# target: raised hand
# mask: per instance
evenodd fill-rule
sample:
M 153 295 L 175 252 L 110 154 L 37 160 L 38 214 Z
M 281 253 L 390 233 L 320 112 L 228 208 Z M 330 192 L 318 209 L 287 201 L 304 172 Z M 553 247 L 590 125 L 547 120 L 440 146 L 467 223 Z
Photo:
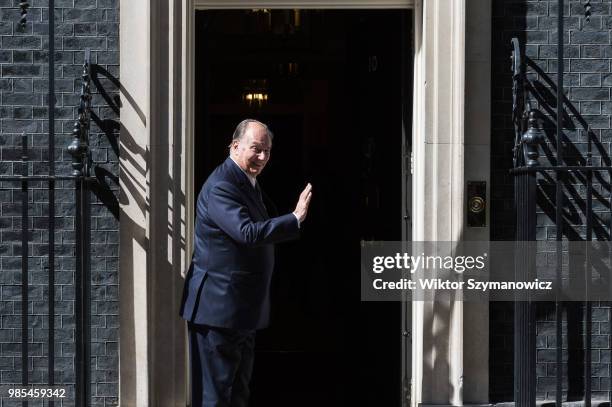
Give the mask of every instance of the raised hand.
M 299 220 L 300 223 L 304 221 L 306 217 L 312 195 L 312 186 L 309 182 L 300 195 L 298 202 L 295 209 L 293 213 L 294 213 Z

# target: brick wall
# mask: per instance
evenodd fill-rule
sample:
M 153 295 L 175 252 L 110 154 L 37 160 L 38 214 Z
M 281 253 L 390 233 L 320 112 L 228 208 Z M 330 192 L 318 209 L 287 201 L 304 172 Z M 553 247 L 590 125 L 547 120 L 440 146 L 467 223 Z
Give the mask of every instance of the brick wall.
M 99 64 L 93 89 L 94 121 L 92 125 L 90 141 L 96 173 L 103 182 L 92 197 L 92 318 L 92 392 L 94 405 L 106 406 L 117 405 L 118 389 L 118 273 L 119 238 L 117 212 L 118 136 L 118 106 L 116 81 L 119 74 L 119 0 L 55 0 L 56 36 L 55 44 L 56 116 L 55 160 L 57 174 L 69 174 L 71 158 L 65 148 L 70 143 L 72 130 L 77 114 L 84 49 L 91 48 L 93 62 Z M 27 132 L 29 148 L 29 174 L 48 174 L 48 112 L 47 108 L 48 72 L 48 5 L 46 0 L 31 0 L 25 30 L 18 26 L 20 15 L 18 0 L 0 0 L 0 175 L 21 174 L 20 152 L 21 132 Z M 2 383 L 21 382 L 21 195 L 20 184 L 4 182 L 0 187 L 0 377 Z M 74 384 L 75 321 L 74 317 L 75 223 L 74 192 L 71 182 L 58 182 L 56 189 L 56 230 L 55 355 L 56 383 Z M 32 183 L 28 194 L 29 210 L 29 327 L 30 354 L 29 363 L 31 383 L 47 383 L 48 332 L 47 241 L 48 188 L 46 183 Z M 69 400 L 62 405 L 74 405 Z
M 532 79 L 543 85 L 539 90 L 554 103 L 555 93 L 543 78 L 547 76 L 556 84 L 557 1 L 493 0 L 493 8 L 492 159 L 492 183 L 491 238 L 495 240 L 514 239 L 513 186 L 508 170 L 512 165 L 512 148 L 514 136 L 511 120 L 512 98 L 510 67 L 510 38 L 518 37 L 528 56 L 543 71 L 543 75 L 532 75 Z M 586 132 L 581 120 L 591 128 L 603 150 L 594 152 L 593 165 L 605 165 L 610 151 L 612 102 L 610 91 L 612 84 L 612 46 L 610 29 L 612 25 L 611 1 L 590 1 L 591 9 L 590 22 L 585 15 L 585 1 L 566 1 L 565 18 L 565 90 L 571 104 L 576 110 L 575 114 L 568 111 L 571 120 L 564 125 L 564 133 L 570 142 L 564 152 L 568 165 L 584 164 L 586 155 Z M 492 303 L 491 308 L 491 401 L 512 400 L 512 328 L 513 308 L 511 303 Z M 537 308 L 537 398 L 555 399 L 555 339 L 554 306 L 540 303 Z M 564 333 L 564 357 L 569 376 L 564 382 L 564 398 L 577 399 L 582 397 L 584 380 L 582 372 L 583 307 L 575 302 L 565 310 L 563 327 Z M 607 398 L 610 390 L 610 311 L 607 304 L 595 303 L 593 311 L 593 368 L 592 372 L 593 398 Z M 565 208 L 574 210 L 571 228 L 573 238 L 585 237 L 584 214 L 579 202 L 584 199 L 585 185 L 572 180 L 566 188 L 566 196 L 572 188 L 578 195 L 566 201 Z M 554 212 L 542 205 L 538 207 L 537 239 L 542 240 L 555 238 Z M 604 235 L 608 233 L 609 217 L 609 204 L 596 200 L 593 205 L 598 214 Z M 544 119 L 544 129 L 548 139 L 547 148 L 554 153 L 555 128 L 552 122 Z M 539 204 L 543 204 L 545 193 L 554 193 L 554 186 L 540 178 Z M 611 189 L 606 182 L 595 182 L 594 189 L 608 197 Z M 543 111 L 542 104 L 535 104 Z M 545 157 L 541 162 L 547 164 Z

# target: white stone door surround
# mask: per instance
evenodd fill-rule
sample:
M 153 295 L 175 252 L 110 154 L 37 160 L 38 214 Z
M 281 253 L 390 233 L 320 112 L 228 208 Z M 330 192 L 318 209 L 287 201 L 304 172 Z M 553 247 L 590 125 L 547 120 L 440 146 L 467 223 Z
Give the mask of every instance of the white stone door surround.
M 141 0 L 120 0 L 120 66 L 121 94 L 120 179 L 121 190 L 120 255 L 120 406 L 187 406 L 185 324 L 178 316 L 184 269 L 191 254 L 194 213 L 193 164 L 198 155 L 193 149 L 194 94 L 194 18 L 196 8 L 413 8 L 415 18 L 413 139 L 414 163 L 413 186 L 413 240 L 435 240 L 488 239 L 488 228 L 474 230 L 465 226 L 465 180 L 489 181 L 490 99 L 490 2 L 486 0 L 313 0 L 290 1 L 270 0 L 172 0 L 156 2 Z M 488 354 L 488 307 L 475 309 L 467 304 L 420 303 L 412 306 L 412 403 L 460 405 L 486 402 L 488 397 L 488 367 L 479 356 Z

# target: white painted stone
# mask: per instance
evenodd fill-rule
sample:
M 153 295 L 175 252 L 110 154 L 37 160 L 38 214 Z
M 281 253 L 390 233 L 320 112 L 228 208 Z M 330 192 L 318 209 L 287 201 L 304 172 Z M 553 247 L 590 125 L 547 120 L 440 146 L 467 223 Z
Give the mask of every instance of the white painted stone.
M 183 282 L 181 270 L 185 263 L 183 242 L 185 204 L 181 186 L 180 155 L 181 129 L 179 123 L 182 116 L 180 72 L 182 73 L 181 52 L 183 0 L 153 3 L 137 0 L 121 1 L 120 49 L 129 51 L 120 53 L 121 96 L 122 100 L 120 146 L 121 219 L 120 226 L 121 249 L 120 258 L 120 406 L 185 406 L 185 327 L 178 315 Z
M 134 0 L 121 0 L 121 49 L 131 51 L 121 53 L 122 108 L 121 158 L 122 213 L 121 224 L 121 312 L 120 353 L 121 357 L 120 402 L 122 406 L 186 405 L 187 390 L 185 333 L 184 324 L 177 316 L 182 274 L 190 257 L 193 218 L 193 95 L 194 13 L 196 7 L 217 7 L 214 2 L 173 0 L 167 5 Z M 465 182 L 472 177 L 488 177 L 488 167 L 473 166 L 475 156 L 488 164 L 489 137 L 488 114 L 479 114 L 478 109 L 489 104 L 483 98 L 487 89 L 470 70 L 484 75 L 490 59 L 482 47 L 466 55 L 470 41 L 490 35 L 490 31 L 472 32 L 482 27 L 469 15 L 466 32 L 466 0 L 420 0 L 415 2 L 414 172 L 413 195 L 413 240 L 459 240 L 471 236 L 483 236 L 484 231 L 472 232 L 465 227 Z M 486 402 L 488 379 L 487 364 L 475 365 L 474 357 L 488 346 L 488 314 L 481 309 L 458 303 L 415 302 L 412 307 L 413 323 L 413 403 L 462 404 L 469 401 Z M 226 7 L 320 7 L 316 1 L 292 3 L 278 1 L 250 2 L 223 2 Z M 363 6 L 360 2 L 325 2 L 328 7 Z M 371 1 L 373 7 L 383 6 L 384 1 Z M 398 8 L 412 3 L 397 1 Z M 474 14 L 483 20 L 486 14 Z M 151 26 L 156 30 L 153 42 Z
M 490 6 L 483 1 L 422 0 L 415 3 L 415 71 L 413 147 L 415 159 L 413 182 L 413 241 L 439 241 L 488 240 L 489 228 L 468 228 L 466 221 L 466 193 L 467 181 L 489 181 L 490 133 L 490 80 L 490 51 L 487 46 L 475 43 L 490 38 Z M 488 304 L 467 304 L 451 301 L 439 302 L 416 302 L 412 304 L 413 330 L 412 362 L 413 390 L 412 405 L 463 405 L 469 403 L 488 403 Z
M 149 395 L 148 391 L 149 373 L 147 322 L 148 287 L 147 272 L 149 268 L 148 249 L 149 245 L 148 232 L 149 209 L 147 205 L 149 164 L 147 159 L 149 138 L 150 97 L 149 74 L 150 70 L 149 47 L 149 4 L 144 1 L 120 1 L 120 22 L 132 21 L 132 24 L 120 24 L 120 47 L 124 50 L 130 49 L 134 52 L 122 52 L 120 64 L 121 91 L 120 178 L 121 195 L 120 200 L 120 239 L 121 243 L 120 256 L 120 333 L 119 337 L 120 373 L 120 398 L 122 406 L 149 406 Z

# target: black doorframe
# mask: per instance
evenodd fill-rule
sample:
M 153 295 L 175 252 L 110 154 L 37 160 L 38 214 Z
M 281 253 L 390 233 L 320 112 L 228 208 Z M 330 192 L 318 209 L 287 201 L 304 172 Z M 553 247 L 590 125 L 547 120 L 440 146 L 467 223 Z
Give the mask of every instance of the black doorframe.
M 406 22 L 406 15 L 402 15 L 402 22 L 401 55 L 402 65 L 402 156 L 402 241 L 408 242 L 412 240 L 412 134 L 413 112 L 414 42 L 414 19 L 410 22 Z M 412 301 L 403 301 L 401 305 L 402 319 L 401 331 L 402 339 L 401 352 L 402 362 L 401 399 L 402 407 L 411 407 L 412 388 L 411 384 L 412 378 Z M 407 27 L 411 27 L 408 33 Z

